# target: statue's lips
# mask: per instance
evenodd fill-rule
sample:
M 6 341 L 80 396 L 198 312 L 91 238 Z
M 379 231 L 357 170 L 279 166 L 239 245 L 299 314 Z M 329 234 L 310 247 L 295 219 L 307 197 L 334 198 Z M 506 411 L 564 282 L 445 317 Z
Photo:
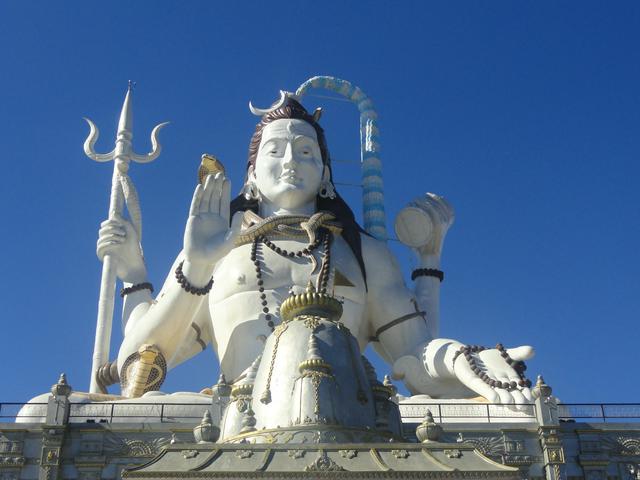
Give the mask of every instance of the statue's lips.
M 298 184 L 303 180 L 294 173 L 296 172 L 287 172 L 289 173 L 284 173 L 279 177 L 280 181 L 287 183 L 294 184 Z

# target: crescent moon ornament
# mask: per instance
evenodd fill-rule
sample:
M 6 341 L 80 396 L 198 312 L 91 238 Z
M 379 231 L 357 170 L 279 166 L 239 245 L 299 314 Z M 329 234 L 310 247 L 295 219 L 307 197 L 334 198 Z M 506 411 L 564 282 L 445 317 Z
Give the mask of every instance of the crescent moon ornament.
M 287 98 L 292 98 L 298 101 L 299 97 L 296 94 L 282 90 L 280 90 L 280 97 L 277 102 L 268 108 L 260 108 L 254 107 L 251 101 L 249 103 L 249 108 L 252 113 L 257 116 L 261 116 L 265 115 L 282 107 L 286 102 Z

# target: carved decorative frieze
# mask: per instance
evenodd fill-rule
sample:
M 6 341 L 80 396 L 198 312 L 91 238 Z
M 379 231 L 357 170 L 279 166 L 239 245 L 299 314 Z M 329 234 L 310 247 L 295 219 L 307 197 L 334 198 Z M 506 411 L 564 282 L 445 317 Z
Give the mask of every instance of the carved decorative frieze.
M 305 453 L 305 451 L 300 449 L 290 449 L 292 450 L 288 450 L 288 456 L 294 459 L 296 459 L 304 457 Z
M 0 467 L 21 467 L 25 464 L 26 460 L 23 454 L 24 445 L 23 441 L 10 439 L 3 435 L 0 435 Z
M 602 442 L 606 449 L 608 449 L 612 455 L 630 456 L 640 456 L 640 437 L 636 436 L 631 436 L 612 435 L 603 437 Z
M 533 464 L 537 462 L 542 462 L 543 458 L 542 456 L 522 454 L 518 454 L 514 455 L 513 454 L 509 455 L 503 455 L 502 460 L 502 464 L 510 466 L 528 466 Z
M 458 449 L 445 449 L 443 452 L 447 457 L 452 459 L 456 458 L 460 458 L 462 456 L 462 452 Z
M 23 450 L 23 441 L 18 441 L 10 440 L 4 436 L 0 436 L 0 454 L 21 454 Z
M 243 459 L 250 458 L 253 454 L 254 453 L 252 450 L 246 449 L 242 449 L 244 450 L 237 450 L 236 453 L 235 453 L 238 458 Z
M 329 471 L 333 472 L 338 471 L 345 471 L 345 469 L 341 467 L 328 457 L 324 451 L 322 451 L 312 464 L 311 464 L 304 468 L 306 472 L 314 472 Z
M 351 459 L 357 456 L 357 451 L 352 449 L 348 449 L 344 450 L 339 450 L 339 452 L 342 458 Z
M 396 458 L 400 459 L 404 459 L 408 458 L 410 454 L 409 453 L 406 449 L 396 449 L 391 451 L 391 452 Z
M 11 456 L 2 455 L 0 458 L 0 467 L 22 467 L 25 463 L 25 457 L 18 455 L 9 455 Z
M 164 437 L 153 438 L 146 440 L 109 435 L 105 437 L 104 452 L 107 455 L 113 457 L 117 456 L 124 457 L 152 457 L 158 454 L 162 447 L 167 446 L 170 442 L 170 438 Z
M 196 450 L 190 449 L 192 450 L 184 450 L 181 452 L 183 457 L 186 459 L 188 459 L 195 458 L 197 455 L 198 457 L 199 452 Z
M 505 443 L 502 435 L 498 436 L 464 436 L 461 432 L 456 439 L 456 443 L 463 443 L 472 446 L 486 456 L 493 457 L 498 457 L 504 454 L 506 450 L 505 447 Z

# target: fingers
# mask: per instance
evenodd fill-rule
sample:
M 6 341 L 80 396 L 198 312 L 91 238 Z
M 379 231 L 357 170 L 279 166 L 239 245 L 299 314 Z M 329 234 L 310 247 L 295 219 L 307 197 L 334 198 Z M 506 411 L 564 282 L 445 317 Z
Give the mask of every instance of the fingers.
M 446 199 L 447 198 L 431 193 L 427 193 L 427 198 L 430 198 L 432 200 L 432 204 L 437 208 L 439 212 L 444 218 L 448 219 L 454 216 L 454 210 L 452 206 Z
M 445 198 L 432 193 L 427 193 L 422 197 L 414 201 L 431 216 L 434 221 L 439 224 L 446 231 L 454 221 L 455 215 L 453 207 L 452 207 Z
M 221 210 L 221 199 L 223 191 L 225 179 L 222 172 L 218 172 L 214 175 L 209 175 L 205 182 L 202 200 L 200 207 L 200 213 L 209 213 L 220 214 Z
M 506 390 L 502 388 L 497 388 L 494 390 L 498 395 L 501 401 L 498 403 L 507 404 L 513 404 L 514 400 L 511 394 Z
M 526 387 L 521 390 L 522 394 L 527 402 L 528 403 L 532 403 L 534 400 L 531 390 L 527 387 Z
M 108 219 L 102 222 L 99 231 L 96 249 L 96 253 L 99 259 L 102 261 L 104 257 L 109 251 L 111 246 L 120 245 L 126 240 L 127 234 L 122 218 L 111 218 L 113 219 Z
M 127 223 L 125 219 L 120 215 L 115 215 L 114 217 L 104 220 L 100 225 L 101 228 L 113 226 L 122 227 L 124 228 L 125 224 Z
M 205 180 L 202 196 L 199 209 L 199 213 L 209 213 L 210 209 L 211 197 L 215 182 L 213 175 L 208 175 Z
M 105 255 L 111 253 L 112 247 L 123 244 L 126 238 L 122 236 L 112 235 L 101 237 L 97 241 L 96 253 L 99 259 L 102 261 Z
M 200 210 L 200 205 L 202 198 L 203 192 L 203 188 L 201 184 L 198 184 L 195 189 L 190 208 L 189 212 L 189 216 L 194 216 L 198 214 Z
M 103 226 L 99 229 L 99 239 L 108 236 L 115 236 L 126 237 L 126 232 L 124 226 L 111 223 L 104 225 L 105 222 L 103 222 Z
M 464 382 L 466 386 L 477 393 L 482 396 L 490 403 L 500 403 L 500 397 L 498 393 L 492 388 L 485 383 L 479 377 L 473 377 L 468 379 Z
M 535 351 L 533 347 L 529 346 L 521 346 L 514 348 L 508 349 L 506 350 L 509 355 L 513 360 L 518 361 L 522 361 L 527 360 L 531 358 L 535 355 Z
M 510 392 L 514 400 L 514 403 L 519 404 L 524 404 L 528 403 L 525 398 L 523 394 L 520 390 L 516 389 Z
M 200 213 L 213 213 L 221 215 L 228 220 L 229 218 L 229 207 L 231 203 L 231 184 L 224 176 L 223 172 L 218 172 L 214 175 L 207 175 L 204 185 L 199 183 L 193 193 L 193 197 L 189 211 L 189 216 L 194 216 Z
M 228 180 L 224 179 L 223 182 L 221 195 L 220 202 L 220 215 L 228 221 L 230 217 L 230 198 L 231 184 Z

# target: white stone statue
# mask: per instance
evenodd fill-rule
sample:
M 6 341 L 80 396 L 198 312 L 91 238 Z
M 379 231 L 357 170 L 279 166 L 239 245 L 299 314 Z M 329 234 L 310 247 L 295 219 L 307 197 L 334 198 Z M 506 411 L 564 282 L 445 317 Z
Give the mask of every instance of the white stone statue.
M 413 291 L 405 285 L 399 266 L 384 242 L 374 239 L 359 228 L 350 209 L 335 191 L 325 137 L 318 123 L 319 113 L 309 114 L 291 94 L 263 114 L 252 138 L 246 180 L 240 196 L 230 201 L 231 186 L 223 171 L 210 175 L 195 189 L 184 234 L 184 244 L 160 292 L 154 299 L 145 284 L 149 281 L 135 228 L 121 216 L 101 223 L 97 248 L 98 257 L 115 256 L 118 275 L 127 286 L 123 312 L 124 339 L 116 363 L 124 395 L 134 397 L 159 388 L 166 371 L 193 356 L 211 343 L 226 379 L 237 379 L 263 351 L 265 340 L 280 322 L 279 307 L 290 291 L 301 292 L 311 280 L 319 291 L 327 291 L 343 301 L 342 321 L 356 338 L 363 352 L 370 341 L 412 393 L 439 398 L 468 398 L 481 396 L 494 403 L 529 403 L 534 399 L 522 374 L 524 361 L 534 355 L 531 346 L 511 349 L 466 346 L 455 340 L 438 338 L 440 263 L 444 238 L 454 219 L 453 210 L 443 198 L 429 193 L 415 200 L 400 215 L 395 225 L 399 238 L 416 252 L 420 262 Z

